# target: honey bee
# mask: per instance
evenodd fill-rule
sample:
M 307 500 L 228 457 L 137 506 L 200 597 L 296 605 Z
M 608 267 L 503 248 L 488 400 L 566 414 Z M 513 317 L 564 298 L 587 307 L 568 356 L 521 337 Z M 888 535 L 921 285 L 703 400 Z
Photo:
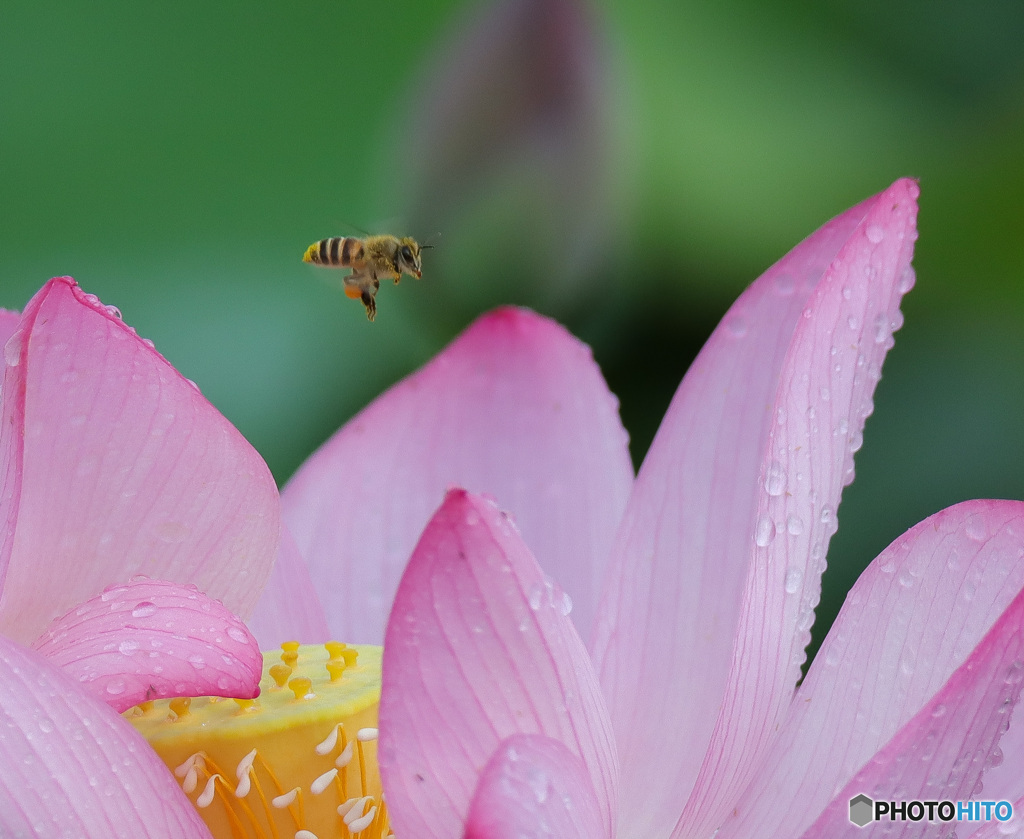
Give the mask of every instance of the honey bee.
M 376 235 L 363 238 L 347 237 L 334 237 L 321 240 L 309 246 L 303 257 L 303 262 L 330 267 L 352 268 L 351 273 L 343 278 L 346 296 L 355 299 L 361 299 L 366 309 L 368 319 L 373 322 L 376 312 L 375 296 L 381 279 L 392 279 L 397 285 L 403 273 L 411 275 L 417 279 L 421 278 L 421 250 L 431 246 L 420 246 L 414 238 L 388 235 Z

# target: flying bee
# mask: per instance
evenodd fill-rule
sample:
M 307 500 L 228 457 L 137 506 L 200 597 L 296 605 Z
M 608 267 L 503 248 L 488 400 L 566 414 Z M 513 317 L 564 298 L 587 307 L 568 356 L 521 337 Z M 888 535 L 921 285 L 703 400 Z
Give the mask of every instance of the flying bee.
M 304 262 L 330 267 L 351 268 L 351 273 L 343 278 L 346 296 L 355 299 L 361 299 L 366 309 L 368 319 L 373 322 L 376 312 L 375 296 L 381 279 L 391 279 L 398 285 L 403 272 L 420 280 L 422 274 L 421 263 L 421 250 L 431 246 L 427 245 L 421 247 L 414 238 L 388 235 L 376 235 L 363 238 L 347 237 L 336 237 L 324 239 L 309 246 L 303 257 Z

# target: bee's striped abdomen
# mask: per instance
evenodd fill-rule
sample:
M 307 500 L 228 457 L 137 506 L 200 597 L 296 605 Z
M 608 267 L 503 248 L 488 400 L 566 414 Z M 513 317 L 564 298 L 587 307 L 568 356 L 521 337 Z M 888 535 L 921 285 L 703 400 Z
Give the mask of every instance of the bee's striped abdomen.
M 360 264 L 364 258 L 364 245 L 360 239 L 353 237 L 333 237 L 316 242 L 308 248 L 304 256 L 304 261 L 326 266 L 341 267 L 350 267 Z

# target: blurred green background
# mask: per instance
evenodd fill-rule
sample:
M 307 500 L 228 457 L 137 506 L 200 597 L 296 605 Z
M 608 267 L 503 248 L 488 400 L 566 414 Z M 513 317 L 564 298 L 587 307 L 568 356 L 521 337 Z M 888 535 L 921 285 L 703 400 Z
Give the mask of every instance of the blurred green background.
M 1024 3 L 860 0 L 773 3 L 631 0 L 484 2 L 216 3 L 183 0 L 162 6 L 120 2 L 7 4 L 0 27 L 0 306 L 19 309 L 50 275 L 71 274 L 146 336 L 230 418 L 264 455 L 281 484 L 317 445 L 381 390 L 428 359 L 481 311 L 502 302 L 524 303 L 559 319 L 591 344 L 620 403 L 638 463 L 684 370 L 733 299 L 759 273 L 826 220 L 906 174 L 921 179 L 917 286 L 904 303 L 906 322 L 889 357 L 830 552 L 818 637 L 861 567 L 910 525 L 946 505 L 972 497 L 1024 497 L 1024 337 Z M 362 230 L 408 232 L 437 246 L 426 254 L 424 280 L 381 289 L 375 324 L 322 273 L 299 262 L 305 246 L 318 238 Z

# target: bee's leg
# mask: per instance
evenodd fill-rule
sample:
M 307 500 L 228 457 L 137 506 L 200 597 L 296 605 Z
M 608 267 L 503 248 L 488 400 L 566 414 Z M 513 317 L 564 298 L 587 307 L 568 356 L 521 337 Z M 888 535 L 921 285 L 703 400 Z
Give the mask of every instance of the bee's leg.
M 366 309 L 367 317 L 370 322 L 374 321 L 376 313 L 375 290 L 372 293 L 368 288 L 362 291 L 361 299 Z
M 355 299 L 361 299 L 366 309 L 368 320 L 373 321 L 376 313 L 375 295 L 379 287 L 379 280 L 365 273 L 354 271 L 344 278 L 346 296 Z

